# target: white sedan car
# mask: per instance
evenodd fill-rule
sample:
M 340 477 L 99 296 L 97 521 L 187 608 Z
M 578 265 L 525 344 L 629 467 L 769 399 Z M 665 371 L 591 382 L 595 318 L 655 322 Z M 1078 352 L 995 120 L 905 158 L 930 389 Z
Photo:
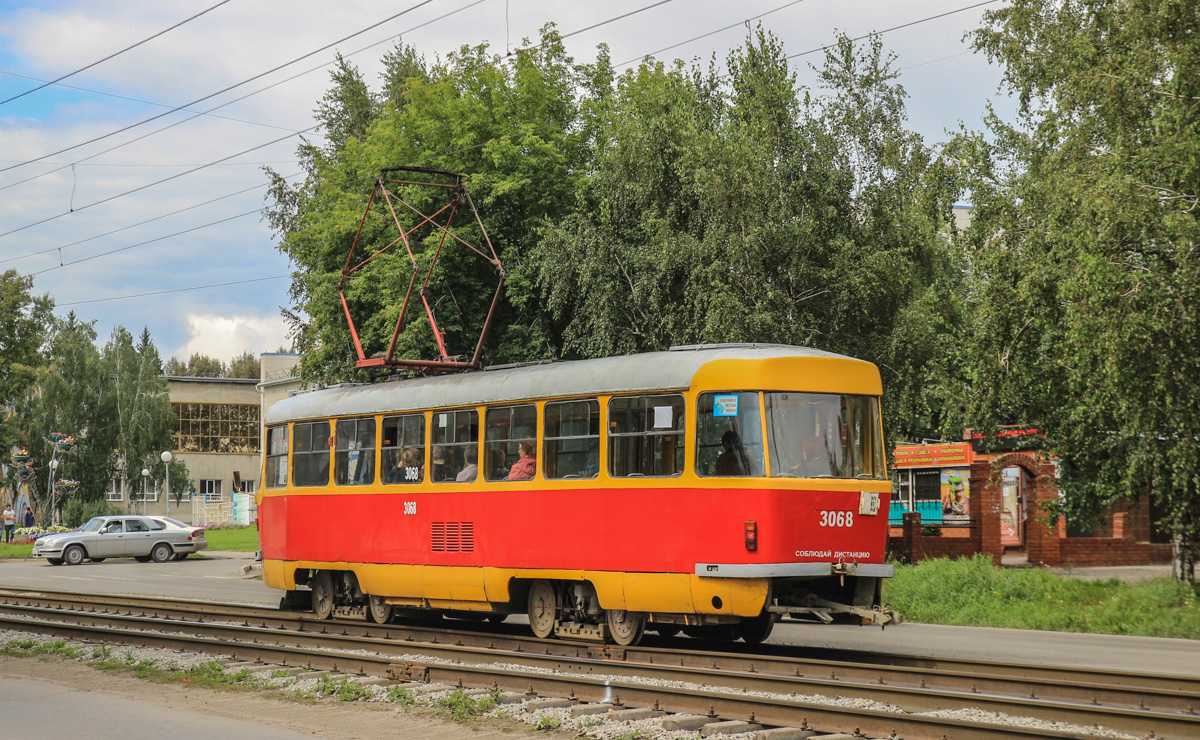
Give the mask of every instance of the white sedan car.
M 203 529 L 188 527 L 170 527 L 155 518 L 142 516 L 107 516 L 91 518 L 82 528 L 73 532 L 44 536 L 35 541 L 32 553 L 33 557 L 45 557 L 53 565 L 77 565 L 88 559 L 96 563 L 114 557 L 133 557 L 140 562 L 163 562 L 208 548 Z

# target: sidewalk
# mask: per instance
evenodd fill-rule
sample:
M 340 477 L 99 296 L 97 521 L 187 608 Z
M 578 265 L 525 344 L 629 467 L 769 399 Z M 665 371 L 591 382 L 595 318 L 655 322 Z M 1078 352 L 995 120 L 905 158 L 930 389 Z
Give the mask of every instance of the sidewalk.
M 1051 568 L 1051 572 L 1067 577 L 1089 581 L 1095 581 L 1115 579 L 1127 583 L 1136 583 L 1156 579 L 1169 579 L 1172 575 L 1172 566 L 1168 564 L 1155 565 L 1093 567 L 1079 567 Z

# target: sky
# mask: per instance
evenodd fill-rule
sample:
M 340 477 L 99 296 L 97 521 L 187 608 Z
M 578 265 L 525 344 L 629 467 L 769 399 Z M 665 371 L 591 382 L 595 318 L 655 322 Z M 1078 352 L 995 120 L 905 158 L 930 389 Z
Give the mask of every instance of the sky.
M 615 64 L 653 54 L 659 59 L 722 60 L 747 37 L 743 21 L 759 16 L 790 53 L 799 85 L 813 86 L 821 54 L 803 54 L 832 42 L 839 30 L 854 37 L 948 14 L 882 34 L 883 46 L 894 54 L 908 98 L 909 126 L 935 145 L 961 126 L 978 130 L 989 99 L 1003 112 L 1012 108 L 1000 86 L 1001 70 L 970 49 L 964 34 L 979 26 L 983 11 L 1004 6 L 1002 1 L 957 12 L 981 0 L 739 0 L 609 0 L 602 2 L 527 0 L 252 0 L 0 0 L 0 102 L 0 161 L 0 268 L 34 275 L 34 293 L 53 296 L 57 313 L 95 322 L 101 344 L 118 324 L 137 334 L 146 326 L 164 358 L 200 352 L 226 361 L 242 353 L 285 351 L 292 345 L 280 309 L 287 306 L 291 266 L 261 213 L 267 182 L 264 165 L 285 176 L 300 174 L 294 151 L 301 135 L 320 143 L 311 111 L 328 86 L 335 52 L 347 57 L 378 91 L 381 56 L 401 37 L 430 60 L 463 46 L 485 43 L 502 55 L 552 21 L 564 35 L 601 24 L 566 38 L 567 51 L 579 62 L 593 61 L 597 44 L 608 43 Z M 727 26 L 733 27 L 656 54 L 665 48 Z M 87 66 L 58 83 L 36 88 Z

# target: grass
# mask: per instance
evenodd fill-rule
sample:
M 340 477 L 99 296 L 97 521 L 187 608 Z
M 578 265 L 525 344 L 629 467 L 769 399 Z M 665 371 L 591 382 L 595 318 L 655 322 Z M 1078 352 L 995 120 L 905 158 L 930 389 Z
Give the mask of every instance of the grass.
M 33 543 L 19 544 L 10 544 L 0 543 L 0 559 L 22 559 L 31 557 L 33 547 Z
M 1195 639 L 1200 638 L 1200 586 L 1180 584 L 1165 578 L 1133 584 L 1115 580 L 1090 582 L 1065 577 L 1040 569 L 999 569 L 985 556 L 967 560 L 935 559 L 910 566 L 896 565 L 896 576 L 884 583 L 884 599 L 908 621 L 948 625 L 976 626 Z
M 208 550 L 231 551 L 254 552 L 260 549 L 259 532 L 255 527 L 239 527 L 224 529 L 205 529 L 205 537 L 208 542 Z
M 438 706 L 448 711 L 451 718 L 460 722 L 469 722 L 480 717 L 498 705 L 498 691 L 482 695 L 477 698 L 467 696 L 463 689 L 457 689 L 438 701 Z

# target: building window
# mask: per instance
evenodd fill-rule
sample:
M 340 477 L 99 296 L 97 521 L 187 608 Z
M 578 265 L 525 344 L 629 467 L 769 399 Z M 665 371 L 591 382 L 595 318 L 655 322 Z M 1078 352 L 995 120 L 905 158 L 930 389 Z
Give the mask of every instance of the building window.
M 256 454 L 260 452 L 260 406 L 252 404 L 173 403 L 172 407 L 178 419 L 178 426 L 173 439 L 174 449 L 181 452 Z
M 292 457 L 294 486 L 324 486 L 329 484 L 330 424 L 327 420 L 321 422 L 295 423 L 293 430 Z
M 432 424 L 432 456 L 433 478 L 434 483 L 456 482 L 458 474 L 466 467 L 466 448 L 478 444 L 478 412 L 473 409 L 434 413 Z
M 287 485 L 288 477 L 288 429 L 287 424 L 267 429 L 267 453 L 265 467 L 266 484 L 267 488 L 283 487 Z
M 248 494 L 253 494 L 256 490 L 256 480 L 247 480 L 243 479 L 241 482 L 241 493 Z
M 198 486 L 198 493 L 202 496 L 205 503 L 218 503 L 223 501 L 222 484 L 222 480 L 203 479 L 197 480 Z
M 684 462 L 683 452 L 685 407 L 683 397 L 679 395 L 659 396 L 622 397 L 611 399 L 609 407 L 609 474 L 615 477 L 642 476 L 669 476 L 682 474 Z
M 124 500 L 122 492 L 121 481 L 118 479 L 110 479 L 106 493 L 106 500 L 112 502 L 119 502 Z
M 392 416 L 383 418 L 381 451 L 385 484 L 409 484 L 422 482 L 424 470 L 425 418 L 421 413 L 402 416 Z
M 487 409 L 485 420 L 485 444 L 484 461 L 485 479 L 491 481 L 508 479 L 512 467 L 520 458 L 520 446 L 522 442 L 526 443 L 529 453 L 536 453 L 536 406 L 532 404 L 517 406 Z M 533 473 L 532 468 L 527 477 L 532 477 Z
M 600 425 L 598 400 L 589 400 L 549 403 L 545 405 L 544 473 L 548 479 L 578 478 L 595 478 L 599 467 L 599 433 Z
M 365 418 L 339 420 L 336 425 L 336 430 L 334 451 L 335 481 L 336 485 L 361 485 L 374 483 L 375 468 L 374 463 L 375 450 L 376 420 L 370 416 Z

